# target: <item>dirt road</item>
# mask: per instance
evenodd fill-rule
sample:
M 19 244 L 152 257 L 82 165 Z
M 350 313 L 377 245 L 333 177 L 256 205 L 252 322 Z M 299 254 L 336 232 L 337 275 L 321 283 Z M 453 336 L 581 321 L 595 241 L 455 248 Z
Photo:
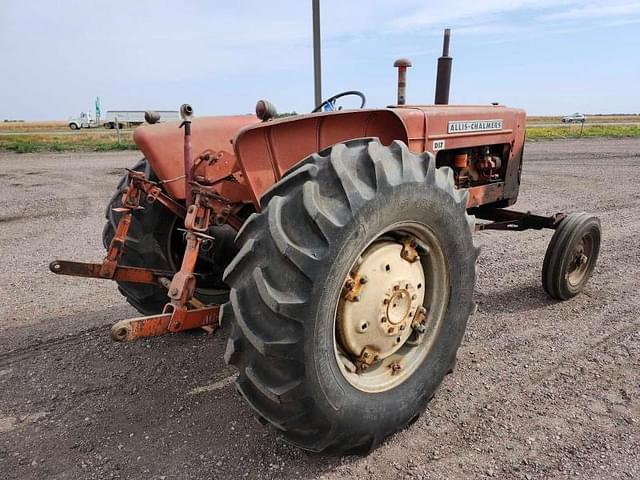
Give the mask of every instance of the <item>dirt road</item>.
M 47 265 L 53 258 L 98 259 L 102 255 L 101 238 L 104 206 L 125 166 L 130 166 L 138 157 L 137 153 L 0 155 L 0 479 L 89 478 L 163 479 L 210 478 L 370 478 L 640 478 L 640 139 L 614 140 L 591 139 L 528 144 L 519 208 L 546 213 L 581 210 L 598 213 L 603 223 L 603 245 L 599 264 L 584 294 L 563 304 L 549 300 L 542 291 L 539 278 L 543 255 L 552 232 L 482 233 L 478 238 L 483 247 L 476 290 L 479 311 L 471 318 L 454 373 L 448 376 L 423 416 L 366 457 L 334 457 L 304 453 L 283 443 L 275 432 L 258 424 L 231 384 L 233 372 L 222 361 L 226 331 L 210 337 L 201 333 L 179 334 L 127 345 L 111 343 L 108 330 L 114 321 L 137 314 L 108 282 L 58 277 L 48 272 Z

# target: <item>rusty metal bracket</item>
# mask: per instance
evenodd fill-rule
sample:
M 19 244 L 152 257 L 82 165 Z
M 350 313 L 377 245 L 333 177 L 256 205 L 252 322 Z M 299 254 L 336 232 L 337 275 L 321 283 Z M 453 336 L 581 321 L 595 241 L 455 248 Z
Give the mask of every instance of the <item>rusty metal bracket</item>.
M 198 232 L 206 232 L 208 229 L 210 224 L 211 212 L 210 208 L 202 205 L 200 199 L 200 195 L 196 193 L 196 201 L 188 207 L 184 223 L 186 229 Z
M 360 356 L 357 358 L 355 363 L 358 371 L 363 371 L 368 370 L 369 366 L 378 361 L 379 357 L 379 351 L 371 346 L 365 346 Z
M 148 284 L 154 284 L 163 286 L 163 279 L 169 279 L 173 277 L 175 272 L 117 265 L 115 269 L 111 270 L 105 270 L 102 264 L 55 260 L 49 264 L 50 270 L 55 274 L 93 278 L 108 279 L 125 282 Z
M 346 280 L 343 286 L 343 290 L 342 295 L 345 300 L 352 302 L 358 302 L 360 299 L 360 294 L 363 287 L 368 281 L 367 276 L 361 276 L 352 272 Z
M 135 318 L 120 321 L 113 325 L 111 332 L 112 339 L 119 342 L 132 341 L 142 338 L 162 335 L 173 332 L 173 333 L 201 327 L 210 327 L 217 328 L 219 325 L 218 319 L 219 309 L 219 305 L 211 305 L 202 308 L 180 311 L 169 311 L 165 310 L 162 314 Z
M 184 218 L 186 214 L 186 208 L 175 200 L 164 193 L 157 183 L 145 178 L 144 173 L 127 169 L 128 174 L 130 181 L 130 185 L 133 185 L 137 189 L 146 193 L 146 202 L 151 203 L 158 201 L 173 213 L 181 218 Z
M 123 252 L 127 234 L 132 220 L 132 211 L 141 208 L 140 204 L 141 192 L 132 182 L 125 190 L 122 197 L 122 208 L 113 209 L 122 213 L 113 238 L 112 239 L 106 255 L 101 265 L 100 277 L 105 278 L 113 278 L 117 266 L 117 262 Z
M 414 238 L 408 237 L 402 240 L 403 246 L 401 253 L 401 257 L 410 263 L 413 263 L 419 259 L 418 253 L 416 249 L 417 243 Z

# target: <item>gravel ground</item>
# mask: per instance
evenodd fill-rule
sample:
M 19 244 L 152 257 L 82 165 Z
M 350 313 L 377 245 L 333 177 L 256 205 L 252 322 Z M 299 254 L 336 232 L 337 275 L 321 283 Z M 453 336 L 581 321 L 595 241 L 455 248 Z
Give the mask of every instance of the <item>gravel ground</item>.
M 585 293 L 567 302 L 553 302 L 544 293 L 539 282 L 542 260 L 551 232 L 483 233 L 477 236 L 483 247 L 476 290 L 479 311 L 471 318 L 454 373 L 448 376 L 423 416 L 366 457 L 338 457 L 304 453 L 285 444 L 273 430 L 259 425 L 231 386 L 233 371 L 222 362 L 226 330 L 212 336 L 191 332 L 124 345 L 110 342 L 109 327 L 116 320 L 137 315 L 109 282 L 53 276 L 46 267 L 53 258 L 87 260 L 100 259 L 104 207 L 124 167 L 134 164 L 137 153 L 0 155 L 0 313 L 0 478 L 117 478 L 138 479 L 217 478 L 435 478 L 640 478 L 640 190 L 637 183 L 640 164 L 640 139 L 616 140 L 591 139 L 528 144 L 519 209 L 545 213 L 586 210 L 601 216 L 604 240 L 599 263 Z

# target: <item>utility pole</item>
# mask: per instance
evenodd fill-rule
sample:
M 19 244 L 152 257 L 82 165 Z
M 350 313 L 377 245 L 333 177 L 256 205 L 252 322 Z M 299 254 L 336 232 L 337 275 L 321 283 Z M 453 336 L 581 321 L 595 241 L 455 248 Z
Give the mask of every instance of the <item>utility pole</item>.
M 312 0 L 313 22 L 313 45 L 314 67 L 314 107 L 319 106 L 322 101 L 321 84 L 321 43 L 320 20 L 320 0 Z

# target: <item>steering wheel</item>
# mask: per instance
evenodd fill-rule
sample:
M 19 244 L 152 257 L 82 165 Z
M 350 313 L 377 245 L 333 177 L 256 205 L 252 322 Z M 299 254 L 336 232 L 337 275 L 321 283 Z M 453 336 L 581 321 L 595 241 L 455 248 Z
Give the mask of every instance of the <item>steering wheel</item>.
M 364 108 L 366 101 L 366 97 L 362 92 L 358 91 L 346 91 L 335 95 L 325 100 L 316 107 L 311 113 L 316 113 L 322 111 L 328 112 L 336 110 L 336 102 L 339 98 L 352 95 L 360 97 L 361 101 L 361 105 L 360 108 Z

